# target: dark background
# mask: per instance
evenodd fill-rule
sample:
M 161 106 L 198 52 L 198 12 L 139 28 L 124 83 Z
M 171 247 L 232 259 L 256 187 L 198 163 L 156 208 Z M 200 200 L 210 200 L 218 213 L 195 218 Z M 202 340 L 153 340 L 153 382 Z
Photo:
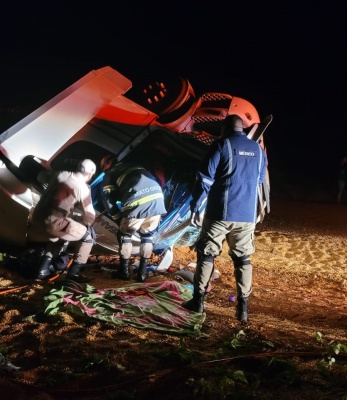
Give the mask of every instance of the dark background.
M 274 120 L 266 132 L 265 137 L 269 160 L 270 173 L 275 179 L 303 181 L 307 179 L 329 183 L 334 189 L 340 160 L 347 151 L 346 123 L 347 119 L 346 39 L 347 3 L 342 1 L 274 1 L 244 2 L 228 0 L 159 2 L 101 1 L 53 1 L 25 1 L 8 3 L 1 16 L 0 37 L 1 53 L 0 76 L 0 109 L 7 110 L 11 107 L 35 109 L 90 71 L 108 65 L 116 69 L 133 81 L 169 74 L 188 78 L 197 93 L 219 91 L 247 99 L 258 109 L 261 118 L 273 113 Z M 9 123 L 3 112 L 0 126 L 3 133 Z

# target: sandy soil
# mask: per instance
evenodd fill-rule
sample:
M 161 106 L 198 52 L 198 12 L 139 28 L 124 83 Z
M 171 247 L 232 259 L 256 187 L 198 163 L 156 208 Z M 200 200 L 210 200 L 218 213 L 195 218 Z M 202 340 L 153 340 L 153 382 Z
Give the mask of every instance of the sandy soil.
M 201 331 L 207 336 L 199 338 L 184 338 L 126 327 L 122 328 L 69 315 L 31 320 L 24 319 L 43 310 L 43 298 L 52 287 L 32 284 L 24 289 L 0 295 L 0 350 L 12 364 L 22 368 L 16 373 L 0 368 L 1 399 L 145 399 L 240 398 L 269 399 L 347 399 L 347 357 L 347 206 L 338 204 L 273 201 L 271 212 L 256 230 L 256 253 L 251 257 L 254 268 L 254 285 L 250 303 L 250 321 L 247 327 L 241 327 L 234 317 L 236 303 L 228 301 L 230 295 L 235 294 L 233 273 L 226 249 L 216 260 L 216 268 L 220 273 L 220 278 L 211 282 L 212 288 L 206 300 L 206 319 Z M 195 260 L 195 253 L 186 248 L 174 249 L 175 259 L 168 273 L 150 277 L 149 281 L 172 280 L 178 270 L 195 270 L 187 265 Z M 92 285 L 99 288 L 124 286 L 124 282 L 110 279 L 110 274 L 96 266 L 87 270 L 86 274 L 93 278 Z M 27 281 L 4 265 L 0 270 L 0 290 L 19 284 L 28 285 Z M 249 383 L 235 379 L 235 371 L 243 371 Z M 112 263 L 114 259 L 106 257 L 100 261 Z M 315 338 L 320 331 L 321 342 Z

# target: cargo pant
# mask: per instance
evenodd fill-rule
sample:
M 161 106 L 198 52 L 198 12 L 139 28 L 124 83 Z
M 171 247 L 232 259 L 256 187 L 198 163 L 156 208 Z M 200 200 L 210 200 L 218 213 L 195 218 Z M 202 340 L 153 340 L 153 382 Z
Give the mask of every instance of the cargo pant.
M 28 231 L 28 241 L 33 242 L 48 242 L 45 253 L 48 256 L 53 258 L 57 256 L 63 247 L 65 242 L 76 242 L 74 249 L 74 261 L 79 264 L 85 264 L 88 260 L 93 244 L 93 239 L 89 233 L 86 237 L 87 228 L 86 226 L 68 217 L 62 218 L 54 216 L 48 216 L 44 222 L 32 220 L 31 219 Z
M 140 248 L 140 256 L 147 259 L 151 258 L 153 249 L 153 235 L 156 231 L 161 219 L 161 215 L 154 216 L 140 219 L 131 218 L 133 219 L 123 218 L 121 219 L 119 231 L 120 235 L 120 254 L 122 258 L 127 259 L 131 258 L 132 252 L 132 235 L 137 232 L 139 232 L 141 241 Z
M 247 298 L 250 294 L 252 290 L 252 266 L 248 257 L 255 252 L 254 241 L 254 237 L 255 223 L 236 222 L 224 221 L 214 221 L 204 218 L 201 233 L 196 245 L 197 255 L 197 263 L 196 272 L 194 275 L 194 287 L 200 292 L 206 292 L 210 278 L 214 269 L 214 258 L 222 253 L 223 243 L 226 239 L 229 249 L 228 253 L 232 260 L 234 265 L 234 273 L 236 284 L 237 296 Z

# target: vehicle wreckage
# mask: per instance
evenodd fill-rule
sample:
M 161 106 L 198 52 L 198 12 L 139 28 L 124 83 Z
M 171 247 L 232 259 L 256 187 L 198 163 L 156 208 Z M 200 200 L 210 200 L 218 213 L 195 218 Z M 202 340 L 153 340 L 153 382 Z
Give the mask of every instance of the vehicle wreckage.
M 0 136 L 0 242 L 27 248 L 27 228 L 31 213 L 45 188 L 45 184 L 38 181 L 38 174 L 45 169 L 62 170 L 65 159 L 78 159 L 91 158 L 97 166 L 104 155 L 113 154 L 123 161 L 135 161 L 143 164 L 157 177 L 163 188 L 167 213 L 162 219 L 154 240 L 154 252 L 162 256 L 158 270 L 168 268 L 172 261 L 174 246 L 192 246 L 198 237 L 199 229 L 190 225 L 190 210 L 191 192 L 199 163 L 211 143 L 219 137 L 222 120 L 229 114 L 237 114 L 242 118 L 248 137 L 259 142 L 264 148 L 263 133 L 271 122 L 272 116 L 267 116 L 261 121 L 256 108 L 247 100 L 224 93 L 208 92 L 197 97 L 188 79 L 179 77 L 138 86 L 113 68 L 108 66 L 92 71 L 5 131 Z M 100 198 L 103 172 L 98 170 L 91 185 L 93 201 L 97 217 L 94 227 L 96 234 L 96 244 L 93 249 L 93 254 L 110 254 L 118 252 L 117 232 L 118 226 L 105 211 Z M 259 223 L 270 210 L 270 187 L 268 173 L 265 181 L 259 188 Z M 133 235 L 133 256 L 138 255 L 140 238 Z

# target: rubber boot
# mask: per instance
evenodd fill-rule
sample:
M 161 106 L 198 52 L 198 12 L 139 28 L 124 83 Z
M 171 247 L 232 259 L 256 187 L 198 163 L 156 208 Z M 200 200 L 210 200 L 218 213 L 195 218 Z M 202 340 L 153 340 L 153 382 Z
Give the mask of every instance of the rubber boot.
M 130 279 L 129 267 L 130 265 L 130 259 L 125 259 L 121 257 L 120 260 L 120 265 L 118 270 L 111 273 L 111 278 L 115 279 L 119 279 L 129 281 Z
M 182 303 L 182 306 L 188 310 L 193 311 L 197 313 L 203 313 L 204 311 L 204 304 L 205 292 L 199 292 L 195 290 L 194 289 L 193 297 L 189 300 Z
M 145 281 L 148 277 L 147 270 L 146 270 L 149 263 L 150 259 L 141 257 L 140 260 L 140 262 L 137 274 L 137 282 L 145 282 Z
M 236 314 L 236 318 L 243 324 L 247 324 L 248 320 L 248 298 L 238 296 L 237 299 Z
M 88 278 L 82 274 L 81 273 L 80 271 L 84 264 L 76 263 L 78 262 L 73 262 L 69 269 L 68 268 L 68 272 L 66 276 L 66 279 L 69 279 L 74 281 L 78 283 L 87 283 L 91 281 L 92 280 Z
M 54 273 L 54 272 L 52 264 L 52 257 L 45 255 L 42 259 L 37 276 L 35 280 L 38 281 L 43 281 L 48 279 L 55 274 Z

